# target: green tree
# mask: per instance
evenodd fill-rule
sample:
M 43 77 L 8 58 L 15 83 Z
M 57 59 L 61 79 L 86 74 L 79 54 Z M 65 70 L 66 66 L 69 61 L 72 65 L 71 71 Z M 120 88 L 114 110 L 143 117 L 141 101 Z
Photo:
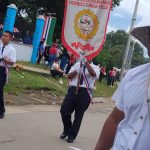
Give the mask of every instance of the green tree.
M 17 21 L 21 22 L 20 23 L 16 23 L 16 26 L 21 29 L 22 27 L 23 24 L 24 26 L 23 29 L 30 30 L 28 29 L 30 25 L 32 30 L 33 29 L 35 24 L 36 18 L 37 15 L 39 14 L 56 13 L 57 21 L 56 26 L 55 37 L 60 37 L 61 33 L 63 18 L 65 4 L 65 0 L 41 0 L 43 1 L 39 0 L 0 0 L 0 19 L 1 17 L 0 23 L 4 22 L 3 21 L 2 17 L 3 18 L 5 17 L 6 11 L 8 5 L 14 3 L 18 8 L 18 14 Z M 117 6 L 119 6 L 121 0 L 113 0 L 113 8 Z M 25 23 L 26 20 L 25 19 L 21 19 L 23 13 L 27 14 L 27 20 L 31 20 L 32 22 Z M 25 25 L 26 23 L 27 25 L 26 27 Z
M 113 67 L 121 68 L 122 62 L 123 57 L 126 44 L 128 35 L 125 31 L 119 30 L 115 32 L 111 32 L 107 34 L 107 36 L 105 44 L 102 51 L 94 60 L 96 63 L 100 63 L 103 66 L 107 66 L 109 69 Z M 142 64 L 145 63 L 145 57 L 144 59 L 143 48 L 139 45 L 141 44 L 136 43 L 134 47 L 133 58 L 131 63 L 131 67 L 134 67 Z

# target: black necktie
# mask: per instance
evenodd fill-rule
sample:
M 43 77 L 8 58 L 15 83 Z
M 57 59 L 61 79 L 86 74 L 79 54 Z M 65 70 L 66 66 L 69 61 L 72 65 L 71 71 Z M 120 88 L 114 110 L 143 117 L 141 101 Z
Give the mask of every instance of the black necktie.
M 81 74 L 80 83 L 81 86 L 83 83 L 83 74 Z M 83 69 L 83 73 L 85 73 L 86 66 L 84 64 Z
M 1 54 L 3 54 L 5 46 L 3 46 L 1 50 Z

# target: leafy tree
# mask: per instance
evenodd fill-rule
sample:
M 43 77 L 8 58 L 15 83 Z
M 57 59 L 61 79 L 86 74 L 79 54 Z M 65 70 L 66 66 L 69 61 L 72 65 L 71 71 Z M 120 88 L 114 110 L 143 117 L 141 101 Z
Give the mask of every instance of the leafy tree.
M 36 17 L 38 14 L 45 14 L 52 13 L 56 13 L 57 20 L 56 27 L 55 37 L 60 37 L 61 33 L 62 24 L 63 20 L 64 9 L 65 5 L 65 0 L 41 0 L 43 1 L 39 0 L 0 0 L 0 20 L 1 18 L 0 22 L 1 24 L 4 20 L 3 19 L 5 16 L 6 10 L 8 5 L 13 3 L 16 4 L 16 5 L 18 9 L 18 13 L 17 22 L 19 21 L 19 23 L 16 23 L 16 25 L 18 28 L 22 28 L 22 25 L 24 25 L 24 29 L 29 30 L 29 26 L 31 26 L 31 29 L 34 29 L 35 25 Z M 119 6 L 121 0 L 113 0 L 113 8 L 117 6 Z M 27 17 L 25 21 L 25 19 L 21 19 L 23 13 L 27 14 Z M 26 20 L 31 20 L 32 22 L 25 23 Z M 26 23 L 27 26 L 25 26 Z
M 107 66 L 109 69 L 113 67 L 121 68 L 123 56 L 124 56 L 124 52 L 127 40 L 128 35 L 125 31 L 119 30 L 115 32 L 111 32 L 107 34 L 107 36 L 105 44 L 103 49 L 101 53 L 93 60 L 97 63 L 99 63 L 103 66 Z M 131 67 L 134 67 L 139 65 L 145 63 L 146 60 L 145 60 L 143 52 L 143 48 L 137 43 L 135 43 L 134 49 L 133 56 L 131 64 Z

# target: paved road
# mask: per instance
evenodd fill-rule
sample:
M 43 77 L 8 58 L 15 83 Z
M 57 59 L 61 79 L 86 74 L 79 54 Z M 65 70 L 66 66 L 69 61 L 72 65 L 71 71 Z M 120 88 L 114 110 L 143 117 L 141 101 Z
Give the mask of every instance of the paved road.
M 62 125 L 60 116 L 59 111 L 59 106 L 7 106 L 7 113 L 5 118 L 0 121 L 0 150 L 72 150 L 93 150 L 97 140 L 104 121 L 108 115 L 112 107 L 103 108 L 101 104 L 95 104 L 92 106 L 90 106 L 89 110 L 86 112 L 78 137 L 74 143 L 70 144 L 63 140 L 59 140 L 59 136 L 62 131 Z

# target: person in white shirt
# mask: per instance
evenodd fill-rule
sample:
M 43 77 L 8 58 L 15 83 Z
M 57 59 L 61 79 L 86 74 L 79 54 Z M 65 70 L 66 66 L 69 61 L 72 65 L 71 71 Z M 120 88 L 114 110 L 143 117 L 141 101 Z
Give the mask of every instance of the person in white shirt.
M 5 31 L 4 33 L 3 31 L 2 40 L 2 45 L 0 45 L 0 119 L 4 118 L 5 112 L 4 100 L 3 95 L 3 90 L 6 82 L 8 70 L 8 66 L 13 66 L 16 61 L 16 52 L 15 50 L 9 43 L 12 38 L 13 35 L 12 34 L 10 31 Z
M 115 108 L 107 119 L 102 130 L 100 137 L 97 144 L 95 148 L 95 150 L 110 150 L 112 147 L 112 150 L 150 150 L 150 139 L 149 141 L 150 133 L 150 63 L 145 64 L 132 69 L 129 71 L 127 73 L 114 94 L 112 98 L 115 102 Z
M 59 60 L 57 58 L 55 59 L 50 71 L 53 77 L 54 77 L 58 76 L 59 78 L 59 83 L 62 84 L 63 84 L 63 80 L 61 79 L 62 75 L 63 77 L 64 71 L 60 69 L 59 64 Z
M 75 65 L 71 68 L 69 72 L 68 77 L 70 79 L 69 88 L 67 93 L 61 106 L 61 111 L 60 109 L 63 124 L 64 130 L 63 128 L 63 132 L 60 136 L 61 139 L 65 139 L 67 136 L 67 142 L 70 143 L 74 142 L 75 139 L 79 131 L 82 120 L 84 113 L 87 109 L 91 101 L 91 93 L 94 86 L 95 80 L 97 80 L 99 76 L 99 67 L 95 65 L 90 61 L 88 61 L 83 57 L 81 57 L 80 62 L 75 63 Z M 75 112 L 74 119 L 72 123 L 71 118 L 73 112 Z M 79 80 L 78 79 L 80 73 L 81 75 L 80 80 Z M 79 81 L 79 86 L 77 89 L 78 82 Z M 82 68 L 80 65 L 82 62 Z

